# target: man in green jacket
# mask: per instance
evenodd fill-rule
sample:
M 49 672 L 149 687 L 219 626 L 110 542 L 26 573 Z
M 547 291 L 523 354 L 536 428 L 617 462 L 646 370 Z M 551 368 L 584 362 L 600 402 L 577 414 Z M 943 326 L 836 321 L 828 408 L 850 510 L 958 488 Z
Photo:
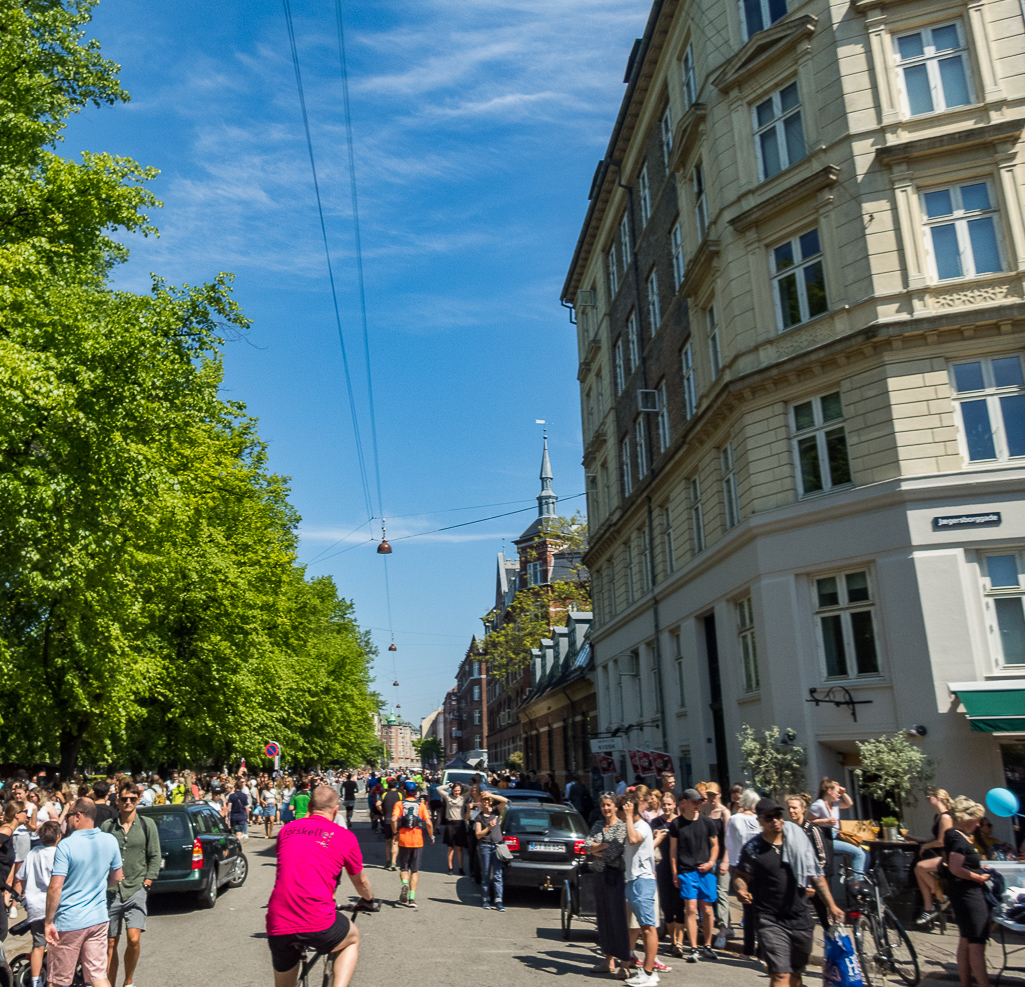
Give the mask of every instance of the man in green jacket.
M 154 821 L 136 814 L 140 795 L 138 788 L 130 779 L 124 779 L 119 786 L 118 818 L 104 821 L 100 829 L 113 835 L 118 843 L 123 861 L 123 880 L 108 893 L 109 926 L 108 931 L 108 981 L 115 983 L 119 964 L 118 945 L 123 923 L 126 927 L 128 942 L 124 955 L 125 987 L 132 987 L 135 969 L 140 955 L 141 935 L 146 927 L 148 889 L 159 875 L 161 858 L 159 835 Z

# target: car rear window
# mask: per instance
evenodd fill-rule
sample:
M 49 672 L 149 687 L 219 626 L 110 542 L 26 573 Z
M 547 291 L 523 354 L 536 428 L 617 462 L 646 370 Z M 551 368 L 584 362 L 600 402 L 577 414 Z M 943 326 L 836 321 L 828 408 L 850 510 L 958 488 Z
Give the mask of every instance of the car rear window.
M 543 834 L 550 831 L 558 831 L 567 833 L 585 835 L 586 831 L 578 814 L 569 810 L 555 809 L 551 810 L 510 808 L 502 830 L 508 834 Z
M 151 812 L 146 814 L 156 825 L 161 842 L 190 841 L 192 838 L 185 814 L 180 812 Z

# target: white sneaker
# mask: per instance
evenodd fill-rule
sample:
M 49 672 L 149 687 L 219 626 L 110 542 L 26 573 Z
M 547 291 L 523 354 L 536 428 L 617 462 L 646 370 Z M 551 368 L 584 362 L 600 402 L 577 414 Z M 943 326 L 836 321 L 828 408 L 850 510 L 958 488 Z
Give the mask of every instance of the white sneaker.
M 18 914 L 17 905 L 12 903 L 9 910 L 9 918 L 13 919 L 17 918 Z
M 660 981 L 657 973 L 653 971 L 651 974 L 646 973 L 642 967 L 638 967 L 634 974 L 627 979 L 624 983 L 629 987 L 655 987 Z
M 727 939 L 727 934 L 725 929 L 721 929 L 716 935 L 713 942 L 714 948 L 720 950 L 725 948 Z

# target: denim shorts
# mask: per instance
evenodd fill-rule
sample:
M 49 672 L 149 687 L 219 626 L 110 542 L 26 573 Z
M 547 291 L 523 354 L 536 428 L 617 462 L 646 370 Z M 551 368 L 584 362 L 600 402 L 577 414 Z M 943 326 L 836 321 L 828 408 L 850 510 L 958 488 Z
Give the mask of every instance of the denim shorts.
M 659 923 L 655 905 L 657 882 L 655 878 L 639 878 L 625 883 L 626 899 L 639 924 L 649 926 L 657 927 Z

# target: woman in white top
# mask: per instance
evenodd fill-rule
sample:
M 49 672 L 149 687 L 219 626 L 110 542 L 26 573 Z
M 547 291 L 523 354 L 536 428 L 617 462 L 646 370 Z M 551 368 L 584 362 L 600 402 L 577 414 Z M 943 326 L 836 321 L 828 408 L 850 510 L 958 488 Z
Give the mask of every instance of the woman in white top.
M 272 785 L 268 785 L 261 793 L 261 813 L 263 817 L 265 832 L 265 837 L 270 840 L 273 836 L 273 830 L 277 815 L 277 811 L 278 792 Z
M 840 829 L 839 822 L 841 810 L 850 808 L 854 803 L 846 791 L 839 783 L 826 777 L 821 782 L 817 799 L 809 807 L 809 816 L 813 825 L 820 826 L 832 840 L 834 855 L 839 854 L 849 860 L 853 876 L 859 879 L 863 878 L 868 860 L 868 853 L 862 848 L 846 842 L 839 838 Z

